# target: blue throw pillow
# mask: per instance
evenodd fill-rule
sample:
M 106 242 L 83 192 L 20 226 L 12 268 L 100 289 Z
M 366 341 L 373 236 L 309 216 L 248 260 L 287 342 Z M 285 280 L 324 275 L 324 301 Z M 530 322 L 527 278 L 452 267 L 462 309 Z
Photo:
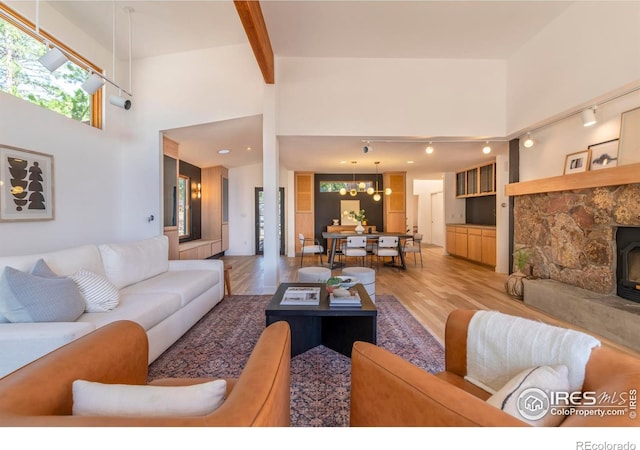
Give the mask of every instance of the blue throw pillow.
M 84 311 L 85 303 L 74 281 L 66 277 L 58 277 L 46 264 L 43 260 L 39 260 L 29 274 L 6 266 L 0 277 L 0 313 L 10 322 L 66 322 L 75 321 Z

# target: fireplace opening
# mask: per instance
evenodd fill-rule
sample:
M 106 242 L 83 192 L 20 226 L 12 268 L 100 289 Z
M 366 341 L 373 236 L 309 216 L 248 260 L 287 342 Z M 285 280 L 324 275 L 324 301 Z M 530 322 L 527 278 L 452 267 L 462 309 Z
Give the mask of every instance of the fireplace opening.
M 634 227 L 622 227 L 617 230 L 616 236 L 617 252 L 618 256 L 617 261 L 617 295 L 632 301 L 640 302 L 640 228 Z

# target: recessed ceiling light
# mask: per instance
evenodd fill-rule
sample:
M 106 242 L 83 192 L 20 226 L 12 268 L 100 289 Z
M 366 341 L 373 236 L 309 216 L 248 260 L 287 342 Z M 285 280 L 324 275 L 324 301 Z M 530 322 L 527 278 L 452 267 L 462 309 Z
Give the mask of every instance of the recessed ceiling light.
M 426 147 L 425 152 L 428 154 L 432 154 L 434 150 L 435 149 L 431 146 L 427 146 L 429 147 Z
M 408 164 L 412 164 L 415 162 L 412 160 L 407 161 Z
M 251 151 L 252 150 L 252 146 L 251 148 L 250 146 L 246 148 L 247 151 Z
M 217 151 L 219 152 L 217 153 L 222 154 L 226 154 L 230 153 L 230 150 L 228 149 L 222 149 Z
M 340 161 L 340 164 L 345 164 L 348 162 L 346 161 L 342 160 L 344 161 Z

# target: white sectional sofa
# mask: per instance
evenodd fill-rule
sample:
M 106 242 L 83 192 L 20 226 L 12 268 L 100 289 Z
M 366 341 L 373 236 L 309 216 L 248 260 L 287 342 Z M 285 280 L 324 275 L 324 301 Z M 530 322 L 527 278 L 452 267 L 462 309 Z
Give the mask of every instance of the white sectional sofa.
M 59 276 L 70 276 L 81 269 L 104 275 L 119 291 L 119 305 L 107 312 L 84 312 L 75 322 L 49 322 L 9 323 L 4 316 L 0 320 L 0 347 L 0 377 L 100 327 L 117 320 L 132 320 L 142 325 L 147 332 L 149 343 L 149 363 L 154 360 L 190 328 L 224 297 L 223 262 L 219 260 L 168 260 L 168 241 L 164 235 L 140 241 L 118 244 L 87 245 L 49 253 L 10 257 L 0 257 L 0 275 L 7 266 L 28 273 L 40 258 Z

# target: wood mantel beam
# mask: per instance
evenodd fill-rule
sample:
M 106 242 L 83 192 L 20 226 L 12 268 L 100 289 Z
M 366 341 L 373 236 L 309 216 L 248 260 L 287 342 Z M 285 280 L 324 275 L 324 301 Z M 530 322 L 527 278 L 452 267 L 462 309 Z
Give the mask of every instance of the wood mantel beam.
M 265 22 L 262 13 L 259 1 L 246 1 L 234 0 L 234 3 L 250 43 L 266 84 L 274 84 L 275 80 L 274 73 L 274 56 Z

